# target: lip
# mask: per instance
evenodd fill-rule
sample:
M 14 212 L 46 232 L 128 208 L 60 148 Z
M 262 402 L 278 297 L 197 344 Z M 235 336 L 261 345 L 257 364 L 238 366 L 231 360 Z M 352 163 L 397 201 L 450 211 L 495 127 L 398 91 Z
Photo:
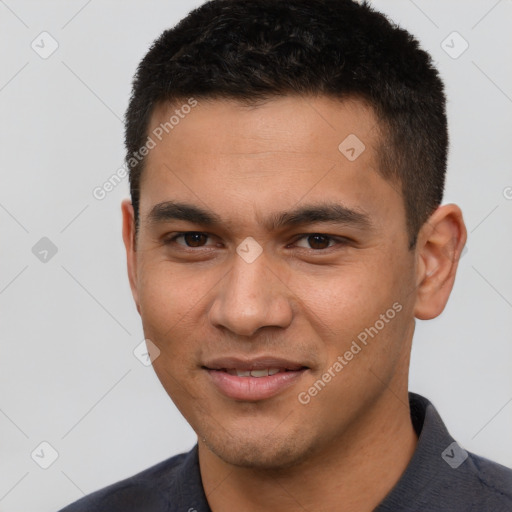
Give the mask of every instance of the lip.
M 251 359 L 244 359 L 232 357 L 208 361 L 203 367 L 207 372 L 211 381 L 222 394 L 233 399 L 243 401 L 258 401 L 267 399 L 275 396 L 298 382 L 309 368 L 300 363 L 281 358 L 269 357 L 263 357 Z M 257 370 L 267 368 L 278 368 L 284 370 L 272 375 L 261 377 L 241 377 L 229 374 L 224 370 L 235 369 L 244 371 Z

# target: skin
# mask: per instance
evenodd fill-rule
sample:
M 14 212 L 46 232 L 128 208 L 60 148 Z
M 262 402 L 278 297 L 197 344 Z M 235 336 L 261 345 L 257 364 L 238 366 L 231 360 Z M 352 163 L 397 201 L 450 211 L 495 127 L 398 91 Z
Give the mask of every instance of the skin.
M 458 261 L 467 236 L 460 209 L 452 204 L 439 207 L 421 228 L 415 248 L 409 251 L 405 209 L 397 184 L 384 180 L 377 171 L 378 125 L 371 109 L 355 99 L 342 102 L 322 96 L 306 98 L 282 97 L 251 108 L 232 100 L 202 100 L 149 154 L 141 182 L 140 227 L 135 237 L 133 208 L 128 199 L 122 203 L 123 231 L 131 289 L 146 335 L 161 351 L 152 364 L 164 388 L 198 436 L 201 477 L 210 507 L 215 512 L 248 511 L 340 511 L 372 511 L 398 481 L 411 458 L 417 442 L 408 405 L 408 368 L 415 318 L 430 319 L 442 313 L 453 285 Z M 294 385 L 267 400 L 237 401 L 220 394 L 201 365 L 210 358 L 227 356 L 252 357 L 268 355 L 296 360 L 309 368 Z M 271 230 L 269 216 L 316 204 L 336 203 L 366 215 L 368 224 L 317 222 Z M 350 347 L 357 335 L 372 325 L 396 303 L 403 307 L 308 404 L 299 403 L 298 394 L 308 390 Z M 170 200 L 199 207 L 219 215 L 221 223 L 212 227 L 181 220 L 149 221 L 153 206 Z M 350 162 L 337 147 L 350 134 L 355 134 L 367 147 L 356 160 Z M 248 237 L 253 237 L 264 251 L 253 263 L 247 263 L 235 250 Z M 160 105 L 153 114 L 150 131 L 171 116 L 177 106 Z M 164 241 L 186 231 L 207 233 L 208 237 L 181 237 L 166 245 Z M 333 238 L 308 239 L 316 232 Z

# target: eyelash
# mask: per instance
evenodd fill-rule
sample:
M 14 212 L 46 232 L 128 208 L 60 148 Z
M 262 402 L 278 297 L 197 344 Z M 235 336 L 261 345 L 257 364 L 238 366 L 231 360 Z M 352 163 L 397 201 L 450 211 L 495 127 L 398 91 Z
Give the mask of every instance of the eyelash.
M 325 238 L 329 240 L 329 242 L 335 242 L 335 244 L 323 249 L 317 249 L 300 247 L 299 249 L 304 249 L 315 252 L 324 252 L 332 248 L 337 245 L 346 245 L 349 240 L 343 237 L 335 237 L 330 235 L 314 232 L 316 233 L 309 233 L 298 235 L 295 239 L 293 243 L 295 243 L 303 239 L 313 236 L 317 236 Z M 194 231 L 189 231 L 185 232 L 181 232 L 177 233 L 171 237 L 164 240 L 164 245 L 176 244 L 176 240 L 187 235 L 204 235 L 210 238 L 213 237 L 207 233 Z M 178 244 L 185 250 L 190 251 L 194 251 L 194 249 L 202 249 L 209 246 L 191 247 L 186 245 Z

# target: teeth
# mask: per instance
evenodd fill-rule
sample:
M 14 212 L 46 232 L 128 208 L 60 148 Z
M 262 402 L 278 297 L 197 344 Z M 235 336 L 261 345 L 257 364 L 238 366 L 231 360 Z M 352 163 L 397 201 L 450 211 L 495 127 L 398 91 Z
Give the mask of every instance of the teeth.
M 227 369 L 226 372 L 231 375 L 241 377 L 263 377 L 275 375 L 281 371 L 279 368 L 269 368 L 271 369 L 248 370 Z
M 268 369 L 262 369 L 260 370 L 252 370 L 250 371 L 250 375 L 253 377 L 262 377 L 270 375 Z

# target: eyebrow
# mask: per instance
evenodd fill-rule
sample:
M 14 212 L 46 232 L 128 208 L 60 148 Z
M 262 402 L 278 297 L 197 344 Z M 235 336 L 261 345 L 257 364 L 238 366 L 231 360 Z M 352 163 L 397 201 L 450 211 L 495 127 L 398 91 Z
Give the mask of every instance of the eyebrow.
M 362 211 L 350 208 L 337 203 L 322 203 L 311 205 L 305 205 L 294 210 L 271 214 L 264 224 L 268 231 L 274 231 L 281 228 L 299 226 L 318 222 L 348 225 L 367 229 L 373 226 L 369 215 Z M 155 205 L 148 214 L 148 221 L 150 225 L 178 220 L 209 227 L 221 226 L 224 222 L 221 217 L 215 213 L 199 207 L 195 205 L 173 201 L 165 201 Z

